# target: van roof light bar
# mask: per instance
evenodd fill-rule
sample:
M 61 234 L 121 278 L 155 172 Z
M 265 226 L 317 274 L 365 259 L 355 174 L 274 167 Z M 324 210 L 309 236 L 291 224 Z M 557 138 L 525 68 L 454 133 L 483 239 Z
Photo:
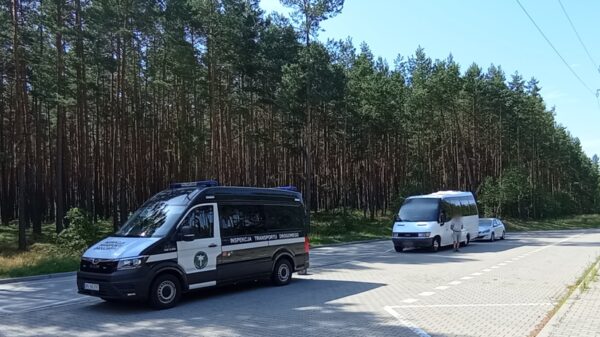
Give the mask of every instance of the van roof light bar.
M 219 184 L 217 180 L 205 180 L 203 181 L 189 182 L 175 183 L 171 183 L 170 186 L 171 189 L 187 187 L 212 187 L 219 186 Z

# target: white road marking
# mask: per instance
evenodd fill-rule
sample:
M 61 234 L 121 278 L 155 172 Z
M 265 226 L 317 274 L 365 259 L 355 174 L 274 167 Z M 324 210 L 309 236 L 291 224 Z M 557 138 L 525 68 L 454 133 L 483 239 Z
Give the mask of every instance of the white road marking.
M 481 271 L 485 272 L 489 272 L 492 270 L 490 269 L 484 269 Z
M 553 306 L 556 304 L 551 302 L 544 302 L 540 303 L 498 303 L 466 304 L 444 304 L 422 305 L 411 305 L 389 306 L 385 308 L 439 308 L 462 307 L 493 307 L 514 306 L 518 307 L 523 306 Z
M 504 263 L 500 263 L 499 266 L 505 266 L 508 264 Z
M 438 290 L 445 290 L 449 288 L 449 286 L 439 286 L 434 289 Z
M 501 268 L 500 267 L 496 265 L 497 266 L 493 266 L 490 268 L 495 269 Z
M 407 299 L 406 299 L 401 302 L 405 303 L 413 303 L 418 301 L 418 299 L 414 299 L 411 298 Z
M 466 277 L 462 277 L 461 280 L 468 280 L 474 278 L 470 276 L 464 276 Z
M 478 276 L 482 275 L 482 273 L 476 272 L 477 273 L 473 273 L 470 275 L 474 276 Z
M 411 322 L 405 319 L 396 312 L 393 308 L 394 307 L 387 306 L 383 308 L 391 315 L 398 320 L 401 325 L 406 327 L 408 328 L 413 332 L 420 337 L 431 337 L 431 336 Z
M 423 292 L 418 295 L 420 296 L 431 296 L 435 294 L 435 292 Z
M 447 284 L 451 285 L 458 285 L 462 283 L 461 281 L 453 281 Z

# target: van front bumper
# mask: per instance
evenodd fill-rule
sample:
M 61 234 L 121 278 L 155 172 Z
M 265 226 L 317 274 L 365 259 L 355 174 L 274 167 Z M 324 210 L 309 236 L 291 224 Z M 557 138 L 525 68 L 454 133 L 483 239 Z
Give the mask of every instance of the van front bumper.
M 131 299 L 142 300 L 147 298 L 151 279 L 148 276 L 150 272 L 146 266 L 141 268 L 129 270 L 121 270 L 108 274 L 78 271 L 77 276 L 77 281 L 78 293 L 86 295 L 111 299 Z M 98 285 L 98 291 L 94 290 L 86 289 L 85 284 L 87 283 L 94 285 Z
M 395 246 L 399 246 L 405 248 L 427 248 L 432 246 L 433 242 L 433 238 L 399 238 L 393 237 L 392 240 Z

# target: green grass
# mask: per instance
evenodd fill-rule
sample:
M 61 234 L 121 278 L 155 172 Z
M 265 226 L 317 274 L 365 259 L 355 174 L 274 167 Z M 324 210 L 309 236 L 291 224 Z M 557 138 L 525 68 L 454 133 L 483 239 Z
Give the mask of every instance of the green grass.
M 600 228 L 600 214 L 590 214 L 588 215 L 580 215 L 564 218 L 555 219 L 531 220 L 507 219 L 503 221 L 506 225 L 508 231 L 524 231 L 547 230 L 562 230 L 587 229 Z
M 80 256 L 79 255 L 66 252 L 59 247 L 56 243 L 55 224 L 43 224 L 41 235 L 33 235 L 29 229 L 27 239 L 28 247 L 28 251 L 19 251 L 17 243 L 18 232 L 16 224 L 10 224 L 8 225 L 0 225 L 0 278 L 5 278 L 29 276 L 52 273 L 74 271 L 78 269 Z M 110 231 L 110 227 L 103 223 L 101 227 L 101 233 L 106 234 Z
M 376 217 L 374 219 L 364 218 L 361 212 L 357 211 L 352 211 L 344 212 L 339 211 L 335 212 L 325 212 L 314 214 L 311 219 L 311 226 L 310 241 L 312 245 L 317 245 L 374 239 L 385 238 L 391 237 L 392 216 Z
M 567 287 L 566 291 L 562 295 L 558 300 L 553 308 L 546 315 L 541 322 L 537 324 L 533 331 L 528 336 L 532 337 L 538 336 L 541 331 L 544 327 L 550 320 L 568 300 L 578 288 L 581 291 L 585 291 L 589 288 L 589 283 L 593 281 L 596 278 L 598 270 L 597 269 L 597 265 L 600 261 L 600 256 L 598 256 L 584 271 L 576 281 L 575 283 Z

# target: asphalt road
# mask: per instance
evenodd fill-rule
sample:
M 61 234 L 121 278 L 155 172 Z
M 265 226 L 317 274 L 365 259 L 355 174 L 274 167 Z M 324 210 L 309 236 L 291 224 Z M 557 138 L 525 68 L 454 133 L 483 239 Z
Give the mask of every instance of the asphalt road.
M 263 282 L 213 289 L 207 289 L 188 294 L 177 307 L 169 310 L 155 311 L 137 304 L 119 305 L 105 303 L 101 300 L 76 294 L 74 276 L 0 285 L 0 336 L 9 336 L 204 336 L 422 336 L 528 336 L 551 310 L 557 300 L 600 253 L 600 231 L 535 232 L 509 235 L 506 240 L 494 242 L 476 242 L 456 253 L 449 249 L 434 253 L 420 250 L 396 253 L 390 241 L 386 241 L 320 248 L 311 250 L 311 267 L 309 275 L 296 277 L 289 286 L 273 287 Z

